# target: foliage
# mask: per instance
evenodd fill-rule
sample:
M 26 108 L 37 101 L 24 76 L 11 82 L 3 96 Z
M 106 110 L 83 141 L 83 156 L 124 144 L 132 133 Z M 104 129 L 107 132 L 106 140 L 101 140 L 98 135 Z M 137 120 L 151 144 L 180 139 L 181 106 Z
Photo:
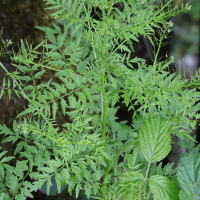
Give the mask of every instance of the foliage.
M 22 112 L 18 114 L 13 122 L 13 131 L 5 126 L 0 125 L 1 134 L 8 136 L 2 142 L 17 143 L 13 157 L 3 157 L 7 152 L 1 152 L 0 174 L 1 194 L 0 199 L 25 199 L 32 196 L 31 192 L 40 189 L 50 195 L 59 193 L 67 189 L 71 195 L 74 189 L 77 197 L 81 191 L 83 199 L 152 199 L 164 199 L 177 200 L 179 196 L 179 186 L 172 165 L 168 165 L 163 168 L 155 164 L 167 156 L 171 149 L 172 138 L 171 133 L 183 138 L 184 136 L 195 141 L 189 134 L 195 126 L 200 116 L 196 113 L 199 108 L 199 93 L 195 89 L 187 90 L 192 85 L 198 87 L 199 83 L 195 76 L 191 81 L 181 79 L 181 75 L 169 74 L 166 70 L 174 58 L 162 62 L 158 61 L 159 50 L 173 25 L 165 20 L 184 11 L 187 7 L 180 9 L 170 1 L 166 3 L 154 1 L 112 1 L 52 0 L 47 0 L 48 9 L 56 9 L 50 15 L 63 23 L 65 30 L 53 23 L 53 28 L 47 27 L 36 27 L 46 33 L 46 39 L 34 48 L 30 45 L 26 47 L 22 40 L 19 53 L 13 53 L 12 60 L 18 64 L 12 63 L 18 69 L 10 74 L 1 62 L 0 64 L 10 78 L 8 80 L 4 79 L 0 94 L 0 99 L 7 90 L 9 97 L 13 91 L 20 98 L 26 99 L 29 103 L 28 107 Z M 131 50 L 135 50 L 131 42 L 137 42 L 140 35 L 148 37 L 153 47 L 157 46 L 152 65 L 146 66 L 144 59 L 136 58 L 130 59 Z M 121 97 L 127 107 L 134 110 L 132 127 L 127 126 L 125 121 L 117 122 L 115 115 L 119 107 L 114 106 Z M 72 119 L 72 123 L 66 122 L 61 127 L 57 125 L 57 116 L 59 111 L 68 116 Z M 38 80 L 43 78 L 48 69 L 55 71 L 55 75 L 47 82 L 38 84 Z M 99 8 L 98 14 L 101 20 L 95 20 L 90 17 L 93 6 Z M 16 168 L 5 163 L 14 159 L 18 153 L 21 159 L 16 161 Z M 124 6 L 123 12 L 112 5 L 123 2 Z M 153 28 L 157 28 L 161 38 L 155 38 L 155 32 Z M 139 68 L 133 68 L 132 63 L 137 63 Z M 43 47 L 42 55 L 37 49 Z M 31 178 L 32 182 L 26 181 L 27 176 Z M 55 82 L 55 78 L 60 79 L 59 83 Z M 118 50 L 124 51 L 123 56 Z M 141 105 L 136 110 L 135 105 Z M 38 58 L 40 62 L 34 62 Z
M 39 26 L 43 25 L 47 26 L 51 26 L 51 22 L 56 20 L 50 18 L 47 12 L 43 9 L 45 5 L 45 0 L 36 0 L 32 1 L 28 0 L 0 0 L 0 31 L 3 26 L 3 31 L 0 37 L 0 52 L 6 43 L 7 44 L 9 41 L 12 42 L 9 46 L 3 49 L 3 52 L 1 52 L 0 60 L 9 72 L 15 71 L 16 67 L 10 64 L 10 57 L 7 53 L 12 54 L 12 49 L 17 52 L 22 39 L 25 39 L 24 42 L 30 44 L 28 43 L 32 43 L 35 45 L 39 44 L 44 36 L 42 32 L 34 27 L 35 25 Z M 18 113 L 24 110 L 24 106 L 27 106 L 28 102 L 22 99 L 20 99 L 14 94 L 11 95 L 11 100 L 9 101 L 8 95 L 4 95 L 3 99 L 1 100 L 0 113 L 0 124 L 5 124 L 10 128 L 12 127 L 13 119 L 16 115 L 16 109 Z M 3 78 L 7 75 L 0 66 L 0 86 L 2 86 Z M 13 146 L 8 144 L 3 144 L 4 148 L 8 150 L 8 154 L 12 155 Z M 0 141 L 4 139 L 4 135 L 0 135 Z M 42 52 L 42 48 L 38 50 Z
M 195 200 L 200 198 L 200 175 L 199 177 L 200 171 L 200 154 L 196 151 L 194 149 L 185 155 L 181 158 L 179 164 L 178 162 L 177 173 L 178 181 L 182 189 L 180 191 L 179 195 L 181 200 L 191 199 Z

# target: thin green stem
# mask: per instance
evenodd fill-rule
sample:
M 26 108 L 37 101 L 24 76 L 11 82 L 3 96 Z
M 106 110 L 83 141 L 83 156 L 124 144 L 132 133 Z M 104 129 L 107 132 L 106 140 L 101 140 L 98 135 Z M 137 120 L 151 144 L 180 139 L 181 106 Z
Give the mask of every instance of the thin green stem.
M 111 0 L 109 8 L 107 14 L 108 17 L 110 17 L 110 15 L 112 8 L 113 4 L 113 0 Z
M 103 142 L 104 140 L 103 146 L 105 146 L 105 141 L 106 125 L 107 109 L 107 98 L 104 88 L 104 78 L 105 74 L 103 73 L 102 72 L 101 81 L 101 85 L 103 97 L 103 114 L 102 112 L 103 117 L 102 132 L 102 136 Z
M 166 27 L 162 35 L 161 36 L 159 43 L 158 49 L 154 60 L 153 69 L 155 67 L 157 60 L 158 55 L 160 51 L 161 45 L 162 47 L 162 42 L 167 31 L 167 29 Z
M 145 200 L 146 196 L 146 187 L 148 174 L 150 167 L 151 162 L 149 161 L 146 173 L 145 180 L 144 193 L 144 200 Z
M 163 35 L 162 35 L 160 40 L 157 52 L 155 57 L 154 60 L 153 69 L 155 67 L 157 60 L 158 55 L 160 51 L 161 46 L 163 38 Z
M 101 79 L 101 86 L 103 97 L 103 118 L 102 131 L 102 135 L 103 145 L 105 148 L 106 142 L 106 136 L 105 138 L 106 132 L 106 128 L 107 112 L 108 102 L 108 98 L 105 92 L 104 88 L 105 72 L 103 68 Z M 109 161 L 110 160 L 105 159 L 105 161 L 107 165 L 105 168 L 105 172 L 104 181 L 105 179 L 109 173 L 110 166 Z M 107 183 L 104 183 L 103 186 L 107 186 Z M 102 51 L 102 56 L 104 56 L 104 51 Z M 106 38 L 106 34 L 105 36 L 104 40 Z
M 108 99 L 106 95 L 103 87 L 104 81 L 104 72 L 102 75 L 102 92 L 104 97 L 103 102 L 103 118 L 102 133 L 102 138 L 104 142 L 103 141 L 103 146 L 105 146 L 106 142 L 105 133 L 106 135 L 106 124 L 107 114 L 107 110 L 108 104 L 107 104 Z M 105 159 L 105 161 L 107 165 L 105 169 L 105 173 L 104 180 L 106 177 L 109 173 L 110 166 L 109 161 L 110 160 Z M 105 183 L 102 185 L 106 186 L 107 184 Z
M 103 119 L 102 134 L 102 138 L 104 142 L 103 144 L 105 147 L 105 138 L 106 128 L 106 124 L 107 110 L 107 97 L 104 97 L 103 112 Z

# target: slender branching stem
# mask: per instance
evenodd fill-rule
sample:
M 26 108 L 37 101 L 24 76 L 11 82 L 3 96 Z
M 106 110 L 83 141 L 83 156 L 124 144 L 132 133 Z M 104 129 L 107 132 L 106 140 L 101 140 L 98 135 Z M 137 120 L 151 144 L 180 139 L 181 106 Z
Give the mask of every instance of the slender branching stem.
M 153 67 L 155 67 L 157 60 L 158 55 L 160 51 L 161 46 L 163 38 L 163 35 L 161 35 L 161 37 L 158 48 L 156 55 L 155 55 Z
M 106 124 L 107 110 L 107 98 L 108 97 L 104 96 L 103 111 L 103 119 L 102 134 L 102 138 L 104 142 L 103 144 L 104 144 L 105 147 L 105 138 L 106 128 Z
M 105 133 L 106 135 L 106 125 L 107 111 L 108 103 L 107 105 L 108 97 L 106 95 L 104 88 L 104 73 L 102 73 L 101 82 L 102 91 L 104 99 L 103 97 L 103 118 L 102 133 L 102 138 L 104 142 L 103 141 L 103 146 L 105 146 L 106 142 Z M 105 173 L 104 180 L 105 178 L 109 173 L 109 170 L 110 166 L 109 162 L 106 158 L 106 163 L 107 165 L 105 169 Z M 105 187 L 108 184 L 104 184 Z
M 145 200 L 146 196 L 146 186 L 147 182 L 148 174 L 150 168 L 151 162 L 149 161 L 146 173 L 145 178 L 144 192 L 144 200 Z

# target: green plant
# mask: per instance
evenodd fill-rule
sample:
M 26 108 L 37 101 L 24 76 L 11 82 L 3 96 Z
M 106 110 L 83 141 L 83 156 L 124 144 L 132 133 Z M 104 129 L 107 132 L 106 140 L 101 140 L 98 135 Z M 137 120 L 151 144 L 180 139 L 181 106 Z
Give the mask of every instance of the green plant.
M 177 179 L 182 189 L 180 191 L 180 198 L 184 200 L 191 199 L 195 199 L 193 200 L 200 199 L 200 176 L 199 178 L 200 170 L 200 155 L 196 149 L 193 149 L 187 154 L 183 156 L 180 160 L 178 164 L 177 171 Z
M 7 90 L 9 97 L 13 91 L 21 98 L 25 98 L 29 103 L 28 107 L 23 112 L 19 113 L 13 123 L 13 132 L 5 126 L 0 126 L 1 133 L 8 136 L 3 142 L 18 142 L 13 157 L 3 157 L 7 152 L 1 152 L 0 173 L 0 199 L 26 199 L 27 196 L 32 197 L 31 192 L 40 189 L 48 194 L 57 194 L 67 188 L 71 194 L 74 189 L 77 198 L 81 190 L 82 199 L 152 199 L 179 199 L 179 185 L 172 165 L 168 165 L 163 168 L 156 164 L 168 155 L 171 149 L 172 138 L 171 133 L 175 134 L 182 138 L 185 136 L 195 141 L 189 134 L 195 126 L 200 116 L 196 113 L 200 105 L 195 103 L 199 100 L 199 93 L 194 89 L 189 90 L 186 88 L 199 86 L 199 71 L 193 81 L 182 80 L 180 75 L 170 74 L 166 70 L 174 58 L 159 63 L 158 53 L 173 24 L 166 21 L 169 17 L 174 16 L 188 9 L 185 7 L 180 9 L 170 0 L 166 3 L 154 1 L 142 1 L 130 0 L 126 1 L 104 0 L 95 1 L 71 0 L 47 0 L 48 9 L 56 9 L 51 15 L 63 24 L 64 30 L 62 31 L 59 25 L 53 24 L 54 29 L 47 27 L 36 27 L 46 33 L 46 39 L 34 48 L 30 45 L 26 47 L 22 40 L 20 51 L 12 56 L 13 64 L 17 69 L 14 73 L 9 73 L 4 66 L 0 63 L 10 78 L 4 80 L 0 95 L 0 99 Z M 146 66 L 144 59 L 138 58 L 129 59 L 134 48 L 131 41 L 137 42 L 140 35 L 147 36 L 155 50 L 152 65 Z M 118 109 L 115 105 L 119 98 L 122 98 L 127 107 L 134 110 L 132 127 L 126 125 L 126 121 L 116 122 L 116 113 Z M 57 116 L 60 111 L 71 118 L 73 122 L 66 122 L 61 127 L 57 127 Z M 55 75 L 48 82 L 37 84 L 37 80 L 42 78 L 50 70 L 55 71 Z M 101 21 L 94 20 L 90 16 L 93 6 L 99 8 Z M 15 158 L 18 153 L 22 159 L 16 162 L 16 168 L 5 163 Z M 123 12 L 113 6 L 116 2 L 125 4 Z M 153 28 L 157 28 L 161 38 L 155 38 L 155 32 Z M 36 51 L 39 47 L 43 47 L 43 52 Z M 138 64 L 138 68 L 133 68 L 133 63 Z M 31 178 L 31 182 L 26 180 L 27 176 Z M 116 51 L 125 51 L 124 55 Z M 125 41 L 129 44 L 130 49 L 126 46 Z M 137 110 L 135 105 L 141 105 Z

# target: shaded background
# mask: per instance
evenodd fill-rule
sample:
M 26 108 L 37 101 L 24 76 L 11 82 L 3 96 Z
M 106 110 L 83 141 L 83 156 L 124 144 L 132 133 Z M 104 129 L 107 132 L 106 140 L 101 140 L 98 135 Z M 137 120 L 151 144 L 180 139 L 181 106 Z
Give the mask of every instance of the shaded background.
M 34 28 L 34 26 L 51 26 L 51 22 L 55 23 L 54 19 L 50 18 L 44 9 L 46 0 L 0 0 L 0 30 L 3 26 L 3 40 L 12 39 L 13 43 L 6 51 L 13 49 L 17 52 L 21 39 L 27 39 L 28 44 L 33 43 L 33 46 L 37 45 L 42 39 L 44 33 L 39 30 Z M 166 51 L 168 56 L 175 55 L 175 61 L 174 66 L 171 66 L 171 71 L 176 67 L 184 72 L 183 68 L 191 69 L 194 75 L 199 66 L 200 50 L 200 0 L 190 0 L 192 6 L 191 10 L 169 20 L 175 23 L 174 29 L 169 40 L 170 44 L 165 46 L 161 50 L 160 56 L 163 56 L 163 59 L 166 59 Z M 11 100 L 8 99 L 8 95 L 6 93 L 0 101 L 0 124 L 5 125 L 12 129 L 13 120 L 17 114 L 21 112 L 27 104 L 26 100 L 20 99 L 12 93 Z M 135 44 L 134 46 L 136 54 L 131 55 L 146 58 L 150 63 L 151 50 L 149 41 L 142 37 L 139 38 L 140 43 Z M 128 112 L 125 104 L 119 102 L 120 108 L 117 114 L 119 121 L 127 120 L 129 125 L 132 123 L 132 111 Z M 51 200 L 49 199 L 60 200 L 71 200 L 74 199 L 65 192 L 55 197 L 48 197 L 40 192 L 38 192 L 33 194 L 36 199 Z M 178 162 L 179 157 L 179 153 L 183 153 L 185 150 L 176 145 L 173 145 L 173 149 L 172 151 L 165 161 L 165 163 L 170 162 Z M 7 156 L 12 156 L 16 146 L 8 143 L 4 143 L 0 145 L 2 147 L 2 151 L 8 150 Z M 1 61 L 10 73 L 16 69 L 10 64 L 10 60 L 8 56 L 0 57 Z M 0 88 L 2 85 L 3 77 L 6 77 L 4 70 L 0 68 Z M 197 140 L 200 142 L 199 126 L 194 132 L 197 136 Z M 190 78 L 189 71 L 185 70 L 186 78 Z M 4 139 L 4 135 L 0 135 L 0 141 Z M 180 142 L 180 139 L 174 138 L 175 142 Z M 2 44 L 2 40 L 0 37 L 0 49 Z M 184 0 L 184 5 L 190 1 Z M 47 75 L 52 76 L 51 72 Z

